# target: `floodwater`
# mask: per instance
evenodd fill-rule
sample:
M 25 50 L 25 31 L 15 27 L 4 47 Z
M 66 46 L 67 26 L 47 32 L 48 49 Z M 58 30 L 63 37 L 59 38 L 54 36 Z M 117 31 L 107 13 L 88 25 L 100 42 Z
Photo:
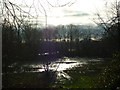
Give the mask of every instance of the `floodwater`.
M 63 77 L 67 79 L 70 79 L 70 76 L 66 73 L 63 71 L 74 67 L 79 67 L 77 66 L 82 67 L 83 67 L 83 65 L 93 62 L 100 62 L 104 60 L 101 58 L 94 59 L 86 58 L 77 58 L 79 57 L 73 58 L 63 57 L 61 58 L 60 58 L 54 61 L 48 62 L 42 62 L 36 63 L 26 64 L 21 66 L 22 70 L 21 72 L 44 72 L 42 73 L 51 71 L 54 72 L 58 73 L 57 74 L 57 78 L 61 79 L 59 78 Z
M 76 57 L 72 58 L 68 57 L 61 57 L 63 58 L 59 58 L 55 60 L 49 61 L 44 62 L 46 61 L 44 60 L 39 62 L 39 61 L 37 62 L 33 61 L 35 62 L 26 63 L 28 62 L 24 63 L 23 61 L 23 64 L 19 64 L 15 63 L 8 67 L 10 68 L 14 68 L 16 70 L 13 72 L 11 72 L 6 75 L 9 75 L 9 78 L 6 78 L 4 74 L 4 79 L 5 79 L 4 81 L 8 80 L 10 82 L 14 82 L 12 83 L 6 84 L 8 83 L 4 82 L 5 85 L 3 86 L 12 87 L 12 86 L 17 87 L 19 84 L 19 87 L 24 87 L 22 86 L 29 87 L 27 86 L 32 87 L 45 87 L 50 86 L 48 85 L 52 83 L 52 85 L 58 85 L 64 82 L 66 81 L 64 80 L 72 80 L 73 77 L 69 76 L 69 74 L 65 71 L 69 71 L 68 72 L 73 69 L 76 68 L 81 67 L 79 68 L 84 68 L 84 67 L 89 65 L 90 64 L 98 63 L 101 62 L 99 63 L 106 61 L 102 58 L 84 58 Z M 78 73 L 82 73 L 85 71 L 79 71 L 78 69 Z M 20 69 L 16 69 L 17 65 L 19 68 Z M 96 69 L 99 66 L 95 66 Z M 32 84 L 32 80 L 33 82 L 35 84 Z M 91 71 L 91 67 L 89 70 Z M 29 83 L 27 82 L 28 80 L 29 82 Z M 20 82 L 15 82 L 18 81 Z M 20 80 L 22 81 L 19 81 Z
M 82 67 L 83 64 L 87 64 L 87 61 L 80 60 L 76 58 L 72 58 L 65 57 L 61 58 L 55 61 L 47 62 L 42 63 L 42 62 L 35 64 L 37 63 L 32 64 L 28 64 L 22 65 L 22 68 L 26 69 L 25 68 L 27 69 L 24 71 L 35 72 L 43 72 L 46 70 L 44 69 L 48 67 L 49 70 L 56 71 L 61 71 L 65 70 L 69 68 L 76 67 L 74 66 L 81 65 Z

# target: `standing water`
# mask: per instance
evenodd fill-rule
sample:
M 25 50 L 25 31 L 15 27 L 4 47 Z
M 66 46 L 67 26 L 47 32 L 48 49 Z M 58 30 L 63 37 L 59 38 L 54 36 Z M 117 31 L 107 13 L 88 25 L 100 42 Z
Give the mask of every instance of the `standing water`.
M 41 63 L 28 64 L 22 65 L 22 72 L 42 72 L 42 73 L 46 72 L 46 69 L 48 69 L 48 71 L 55 72 L 57 73 L 57 79 L 61 79 L 61 77 L 63 77 L 67 79 L 70 79 L 71 78 L 68 74 L 63 71 L 69 69 L 70 69 L 74 67 L 83 67 L 83 65 L 85 65 L 91 62 L 98 62 L 103 60 L 101 59 L 96 59 L 82 58 L 74 58 L 62 57 L 64 58 L 60 58 L 55 61 L 47 62 L 46 63 L 44 62 L 45 63 L 39 62 Z
M 99 58 L 95 59 L 87 58 L 80 58 L 76 57 L 76 58 L 63 57 L 61 58 L 60 58 L 54 61 L 44 62 L 46 61 L 42 62 L 43 61 L 39 62 L 34 62 L 27 64 L 29 63 L 23 64 L 21 66 L 19 72 L 17 72 L 17 70 L 11 73 L 9 73 L 10 77 L 6 79 L 12 83 L 7 84 L 9 88 L 10 87 L 16 87 L 16 85 L 20 87 L 49 87 L 52 82 L 52 85 L 59 84 L 65 80 L 70 80 L 73 78 L 65 72 L 68 71 L 68 73 L 71 69 L 79 67 L 79 68 L 83 68 L 86 66 L 84 65 L 89 65 L 91 63 L 101 62 L 105 59 Z M 14 68 L 14 66 L 18 64 L 16 62 L 15 65 L 14 64 L 8 67 L 13 68 Z M 76 71 L 78 72 L 76 73 L 81 73 L 82 71 Z M 2 82 L 5 83 L 6 85 L 6 82 Z M 91 70 L 92 71 L 90 68 L 89 71 Z M 83 69 L 83 73 L 84 71 Z M 4 81 L 6 81 L 5 79 Z

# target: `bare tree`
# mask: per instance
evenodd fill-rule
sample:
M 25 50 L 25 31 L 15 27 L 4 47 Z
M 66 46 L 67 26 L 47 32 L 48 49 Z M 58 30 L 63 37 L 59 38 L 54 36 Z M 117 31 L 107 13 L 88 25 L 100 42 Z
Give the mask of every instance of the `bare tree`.
M 29 6 L 27 5 L 25 1 L 24 2 L 26 8 L 27 6 L 28 10 L 29 11 L 25 11 L 24 8 L 23 9 L 21 5 L 14 4 L 14 2 L 12 2 L 9 0 L 2 0 L 0 1 L 1 9 L 1 14 L 0 16 L 2 17 L 4 24 L 6 24 L 10 26 L 12 26 L 16 29 L 18 36 L 17 34 L 18 38 L 18 43 L 19 41 L 18 45 L 20 42 L 20 38 L 21 38 L 20 34 L 21 30 L 24 30 L 24 27 L 27 27 L 25 26 L 30 24 L 30 20 L 31 21 L 34 19 L 36 19 L 36 25 L 37 27 L 38 16 L 39 14 L 37 13 L 40 13 L 44 15 L 45 17 L 45 26 L 47 31 L 48 24 L 47 21 L 48 15 L 47 13 L 48 11 L 45 5 L 48 5 L 46 6 L 54 8 L 59 7 L 70 6 L 75 3 L 76 0 L 71 0 L 68 2 L 63 3 L 65 4 L 61 3 L 63 4 L 59 3 L 62 1 L 60 0 L 55 0 L 53 5 L 50 1 L 46 0 L 45 1 L 35 0 L 37 1 L 33 0 L 31 5 Z M 34 8 L 34 10 L 36 14 L 36 16 L 31 15 L 32 8 Z M 39 6 L 36 6 L 35 2 L 37 2 L 37 5 Z
M 113 3 L 108 3 L 107 1 L 105 5 L 106 7 L 105 15 L 103 18 L 100 12 L 97 12 L 96 14 L 98 18 L 96 19 L 98 20 L 94 19 L 94 21 L 97 25 L 101 25 L 103 29 L 104 29 L 106 34 L 108 35 L 108 34 L 112 37 L 114 37 L 114 32 L 113 32 L 114 30 L 116 34 L 116 31 L 120 36 L 120 1 L 115 0 Z
M 0 6 L 1 10 L 0 10 L 1 12 L 0 13 L 3 20 L 3 24 L 6 28 L 8 25 L 11 29 L 7 28 L 8 32 L 11 32 L 13 30 L 14 30 L 16 31 L 11 33 L 13 33 L 17 34 L 17 45 L 15 46 L 18 46 L 19 48 L 19 46 L 22 42 L 21 37 L 23 40 L 23 37 L 22 36 L 24 36 L 25 40 L 28 42 L 32 43 L 31 39 L 32 40 L 35 40 L 33 39 L 38 37 L 34 37 L 33 33 L 34 34 L 37 36 L 36 33 L 38 32 L 33 31 L 32 25 L 30 25 L 32 20 L 35 19 L 33 20 L 38 19 L 39 19 L 38 17 L 39 13 L 40 13 L 45 16 L 45 27 L 46 27 L 44 31 L 47 30 L 45 33 L 49 33 L 50 31 L 51 30 L 46 28 L 48 28 L 48 24 L 47 20 L 48 16 L 48 11 L 49 7 L 54 8 L 58 8 L 66 6 L 70 6 L 75 3 L 76 0 L 69 0 L 68 2 L 62 3 L 61 4 L 61 0 L 54 0 L 55 3 L 54 4 L 47 0 L 32 0 L 32 1 L 31 5 L 28 6 L 24 0 L 23 0 L 25 7 L 29 10 L 25 10 L 22 5 L 18 4 L 15 3 L 10 0 L 0 0 Z M 34 9 L 35 14 L 31 15 L 32 9 Z M 35 3 L 37 2 L 37 7 Z M 52 34 L 53 33 L 49 34 L 48 35 L 52 35 Z M 34 24 L 35 22 L 34 22 L 31 23 Z M 5 28 L 2 30 L 6 30 Z M 6 39 L 7 41 L 7 37 L 5 37 Z M 22 34 L 21 36 L 21 31 L 22 33 L 23 35 Z M 12 36 L 10 33 L 9 35 Z M 47 7 L 45 6 L 46 4 L 47 6 Z M 5 32 L 6 36 L 7 36 L 7 35 Z M 50 36 L 48 36 L 49 38 L 50 38 Z M 50 45 L 49 48 L 51 48 Z M 15 37 L 16 39 L 16 36 L 14 36 Z M 36 23 L 38 22 L 36 21 Z M 51 37 L 51 38 L 53 37 L 51 36 Z M 9 41 L 11 41 L 10 39 Z M 19 49 L 18 50 L 19 52 Z

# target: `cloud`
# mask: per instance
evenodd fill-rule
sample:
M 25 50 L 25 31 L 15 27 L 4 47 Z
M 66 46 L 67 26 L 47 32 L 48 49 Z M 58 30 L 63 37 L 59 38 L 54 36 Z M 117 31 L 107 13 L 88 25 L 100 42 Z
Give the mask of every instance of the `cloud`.
M 63 12 L 66 13 L 70 13 L 68 14 L 73 13 L 80 13 L 82 11 L 77 11 L 69 9 L 64 9 Z
M 78 17 L 89 16 L 89 14 L 87 13 L 75 13 L 77 14 L 68 15 L 64 15 L 64 17 Z
M 64 17 L 78 17 L 89 16 L 90 14 L 85 12 L 72 10 L 69 9 L 69 10 L 66 9 L 62 11 L 65 13 Z
M 74 16 L 88 16 L 90 14 L 86 13 L 81 13 L 77 14 L 72 15 Z

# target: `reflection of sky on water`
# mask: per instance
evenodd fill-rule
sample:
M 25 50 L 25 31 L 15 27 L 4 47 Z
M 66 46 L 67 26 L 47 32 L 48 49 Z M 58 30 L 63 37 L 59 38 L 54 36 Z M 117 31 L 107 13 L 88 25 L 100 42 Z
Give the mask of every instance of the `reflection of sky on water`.
M 47 70 L 58 71 L 56 72 L 57 74 L 57 79 L 61 81 L 65 79 L 71 79 L 69 75 L 62 70 L 64 70 L 69 69 L 73 67 L 77 67 L 79 65 L 81 67 L 84 65 L 82 64 L 87 64 L 87 63 L 86 59 L 85 61 L 79 60 L 79 58 L 72 58 L 64 57 L 62 58 L 61 58 L 55 61 L 51 62 L 48 66 L 49 69 Z M 44 72 L 46 67 L 43 67 L 46 65 L 42 64 L 31 64 L 29 65 L 23 65 L 23 67 L 26 67 L 30 69 L 28 69 L 29 71 L 27 72 Z
M 64 81 L 62 80 L 66 79 L 70 80 L 71 78 L 68 74 L 62 71 L 61 71 L 57 73 L 57 79 L 60 81 Z
M 49 72 L 51 69 L 51 71 L 55 71 L 57 75 L 56 79 L 57 78 L 60 82 L 61 81 L 65 79 L 69 79 L 70 81 L 71 78 L 68 74 L 63 71 L 74 67 L 82 67 L 86 64 L 90 63 L 91 62 L 98 62 L 104 59 L 97 59 L 83 58 L 72 58 L 64 57 L 59 59 L 58 60 L 49 62 L 48 66 L 45 65 L 47 64 L 42 63 L 30 64 L 26 64 L 22 66 L 23 70 L 21 71 L 26 72 L 45 72 L 45 68 L 48 67 Z M 80 72 L 82 71 L 78 72 L 78 73 L 82 73 Z
M 65 57 L 61 59 L 59 59 L 56 61 L 55 61 L 48 65 L 49 69 L 49 70 L 58 71 L 62 71 L 67 69 L 70 68 L 74 67 L 78 65 L 82 67 L 83 64 L 87 64 L 87 62 L 86 61 L 82 61 L 74 60 L 74 58 L 71 58 Z M 23 65 L 23 67 L 26 67 L 31 68 L 30 72 L 41 72 L 45 71 L 45 66 L 44 68 L 43 64 L 32 64 L 30 65 Z

